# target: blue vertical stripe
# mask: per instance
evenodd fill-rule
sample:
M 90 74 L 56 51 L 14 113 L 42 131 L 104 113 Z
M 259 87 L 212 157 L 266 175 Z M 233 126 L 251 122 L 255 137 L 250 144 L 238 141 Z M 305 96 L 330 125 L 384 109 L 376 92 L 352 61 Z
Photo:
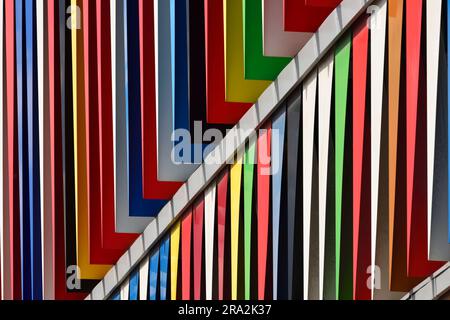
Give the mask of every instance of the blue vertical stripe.
M 149 299 L 152 300 L 156 300 L 157 290 L 158 275 L 159 255 L 159 250 L 156 250 L 153 254 L 150 259 L 149 274 Z
M 167 294 L 167 285 L 168 271 L 169 257 L 170 241 L 170 237 L 167 237 L 165 241 L 161 244 L 160 249 L 160 300 L 166 300 Z
M 131 273 L 129 283 L 129 300 L 133 301 L 138 300 L 139 284 L 139 270 L 137 269 Z
M 39 175 L 39 139 L 37 79 L 36 22 L 36 7 L 35 0 L 26 0 L 25 4 L 26 38 L 27 87 L 27 108 L 28 150 L 28 167 L 29 171 L 28 175 L 29 181 L 29 221 L 30 246 L 31 296 L 32 300 L 42 300 L 42 275 L 41 252 L 41 233 Z
M 124 7 L 125 43 L 125 88 L 127 117 L 127 131 L 129 171 L 129 216 L 153 216 L 157 215 L 167 201 L 162 200 L 143 199 L 142 165 L 142 147 L 140 90 L 140 72 L 139 25 L 138 0 L 124 0 Z

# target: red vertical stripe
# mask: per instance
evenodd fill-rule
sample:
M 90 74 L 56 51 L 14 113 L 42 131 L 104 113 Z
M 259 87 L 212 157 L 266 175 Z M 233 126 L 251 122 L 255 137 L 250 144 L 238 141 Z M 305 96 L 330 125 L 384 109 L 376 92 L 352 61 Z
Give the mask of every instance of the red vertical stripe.
M 423 0 L 408 0 L 406 4 L 406 62 L 407 66 L 406 83 L 407 97 L 406 104 L 406 137 L 407 159 L 406 164 L 407 182 L 407 262 L 408 276 L 413 277 L 427 276 L 443 264 L 428 261 L 427 244 L 427 157 L 423 150 L 427 150 L 426 141 L 427 130 L 426 125 L 426 75 L 424 55 L 422 51 L 422 30 Z
M 201 286 L 202 270 L 203 234 L 204 212 L 204 201 L 203 197 L 194 205 L 193 212 L 193 226 L 194 232 L 193 236 L 194 246 L 194 300 L 201 300 Z
M 20 248 L 20 227 L 18 195 L 18 155 L 16 117 L 17 119 L 16 108 L 16 96 L 15 53 L 15 13 L 14 0 L 5 0 L 5 17 L 6 71 L 6 110 L 7 144 L 7 153 L 8 183 L 9 229 L 10 273 L 11 286 L 10 287 L 12 298 L 19 300 L 21 299 L 21 271 Z
M 264 300 L 265 296 L 266 284 L 267 256 L 268 244 L 269 212 L 271 165 L 270 159 L 271 155 L 271 124 L 267 124 L 262 130 L 258 138 L 257 153 L 257 208 L 258 252 L 258 300 Z
M 192 211 L 190 208 L 189 210 L 182 219 L 181 224 L 181 228 L 182 264 L 182 300 L 190 300 L 190 295 L 191 263 L 191 247 L 192 215 Z
M 100 224 L 101 244 L 103 248 L 110 249 L 117 249 L 124 253 L 137 237 L 138 235 L 117 233 L 115 231 L 114 160 L 112 102 L 111 40 L 110 31 L 110 0 L 96 0 L 96 6 L 97 30 L 97 57 L 98 75 L 97 79 L 98 87 L 98 112 L 100 163 Z
M 225 237 L 226 217 L 227 209 L 228 187 L 229 172 L 227 168 L 225 172 L 219 180 L 217 190 L 217 215 L 218 230 L 217 234 L 218 238 L 218 299 L 223 301 L 224 285 L 224 253 Z
M 367 19 L 362 19 L 357 25 L 354 32 L 353 45 L 353 161 L 353 285 L 353 296 L 355 300 L 366 299 L 371 299 L 371 292 L 367 285 L 367 280 L 368 276 L 367 269 L 371 263 L 370 257 L 371 249 L 371 214 L 370 199 L 371 194 L 370 189 L 370 122 L 366 121 L 367 81 L 369 32 Z

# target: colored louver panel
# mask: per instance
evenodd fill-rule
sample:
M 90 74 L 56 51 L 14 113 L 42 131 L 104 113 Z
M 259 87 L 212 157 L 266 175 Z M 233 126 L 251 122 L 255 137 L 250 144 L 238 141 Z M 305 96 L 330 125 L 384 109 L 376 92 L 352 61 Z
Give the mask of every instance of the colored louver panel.
M 89 258 L 92 263 L 97 264 L 113 264 L 119 259 L 123 252 L 119 250 L 106 250 L 102 248 L 101 207 L 100 196 L 100 172 L 101 168 L 99 147 L 99 121 L 98 96 L 99 90 L 97 78 L 98 70 L 96 27 L 96 3 L 88 0 L 84 0 L 83 5 L 84 12 L 83 21 L 83 27 L 84 71 L 85 77 L 84 81 L 86 120 L 86 138 L 87 180 L 88 214 L 89 250 Z
M 168 287 L 167 285 L 168 281 L 168 269 L 169 261 L 170 241 L 170 237 L 167 237 L 163 242 L 159 248 L 160 264 L 160 300 L 166 300 Z
M 237 103 L 226 101 L 225 72 L 225 62 L 224 25 L 224 6 L 222 1 L 210 0 L 204 0 L 205 8 L 205 22 L 206 54 L 206 92 L 207 122 L 215 124 L 235 124 L 245 113 L 251 107 L 250 103 Z
M 177 223 L 172 229 L 170 236 L 170 273 L 171 295 L 171 300 L 176 300 L 177 298 L 178 269 L 179 257 L 180 235 L 180 223 Z
M 263 22 L 262 1 L 258 0 L 243 0 L 243 22 L 244 56 L 244 71 L 245 79 L 250 80 L 274 80 L 278 75 L 290 61 L 290 58 L 272 57 L 266 57 L 264 53 Z
M 447 103 L 443 93 L 447 89 L 443 86 L 446 80 L 446 72 L 443 72 L 445 60 L 444 45 L 441 28 L 443 14 L 442 5 L 442 1 L 426 1 L 426 20 L 427 94 L 427 191 L 428 198 L 427 205 L 427 219 L 428 227 L 427 232 L 428 238 L 428 256 L 429 260 L 441 260 L 446 261 L 450 260 L 450 248 L 448 240 L 448 210 L 445 206 L 447 192 L 439 191 L 447 188 L 447 177 L 441 172 L 445 172 L 448 163 L 438 156 L 446 151 L 447 143 L 443 142 L 447 139 L 448 133 L 445 127 L 445 122 L 439 119 L 444 119 L 445 110 Z
M 149 280 L 149 262 L 150 258 L 146 257 L 140 264 L 139 269 L 139 300 L 147 300 L 148 296 Z
M 133 38 L 138 32 L 137 17 L 138 13 L 137 8 L 133 7 L 134 3 L 129 4 L 135 9 L 133 23 L 129 23 L 134 26 L 133 31 L 128 29 L 128 20 L 126 16 L 128 2 L 124 0 L 110 1 L 111 17 L 112 77 L 113 107 L 113 129 L 114 163 L 115 169 L 114 173 L 115 191 L 115 231 L 121 233 L 142 233 L 146 226 L 151 220 L 151 218 L 142 216 L 146 214 L 157 213 L 157 209 L 147 210 L 139 210 L 140 216 L 135 216 L 130 214 L 131 205 L 129 195 L 133 193 L 130 189 L 129 173 L 132 171 L 129 156 L 130 151 L 128 142 L 129 130 L 127 118 L 128 111 L 133 109 L 133 115 L 138 118 L 139 104 L 134 100 L 134 108 L 127 108 L 127 103 L 128 99 L 126 81 L 128 75 L 127 62 L 126 57 L 128 57 L 128 47 L 125 46 L 128 33 L 133 34 Z M 138 60 L 133 55 L 134 67 L 132 70 L 134 87 L 133 98 L 137 100 L 136 84 L 140 78 L 137 75 L 136 65 Z M 151 200 L 145 201 L 142 196 L 142 192 L 134 189 L 134 197 L 135 205 L 144 201 L 145 206 L 152 206 Z M 130 121 L 133 125 L 134 140 L 134 151 L 139 148 L 141 142 L 138 131 L 134 122 Z M 137 55 L 137 38 L 134 43 L 130 44 L 130 51 L 132 46 L 135 55 Z M 138 154 L 134 154 L 134 160 L 139 162 Z M 135 172 L 134 177 L 139 180 L 139 175 Z M 141 189 L 136 184 L 135 189 Z M 133 166 L 138 172 L 139 168 Z M 135 117 L 132 121 L 138 121 Z
M 194 204 L 193 211 L 193 250 L 194 284 L 194 291 L 193 300 L 201 300 L 202 276 L 202 263 L 203 241 L 204 216 L 205 204 L 203 198 Z
M 205 192 L 205 259 L 205 286 L 206 294 L 205 296 L 206 300 L 212 300 L 213 294 L 213 281 L 214 259 L 215 237 L 214 233 L 215 229 L 216 201 L 216 183 L 212 183 L 212 184 Z
M 325 264 L 329 262 L 326 260 L 326 233 L 330 232 L 327 227 L 329 225 L 328 208 L 328 193 L 327 195 L 329 180 L 329 156 L 330 138 L 331 116 L 332 93 L 334 69 L 334 55 L 330 53 L 319 67 L 318 74 L 318 134 L 319 138 L 318 149 L 319 191 L 319 245 L 319 299 L 324 300 L 325 282 Z
M 367 269 L 370 265 L 371 241 L 370 237 L 371 233 L 370 188 L 370 125 L 368 119 L 367 92 L 368 70 L 369 29 L 366 18 L 358 21 L 353 33 L 353 281 L 354 285 L 353 290 L 353 300 L 366 300 L 370 299 L 370 291 L 365 282 L 367 278 Z
M 159 256 L 159 250 L 157 250 L 151 255 L 150 259 L 149 268 L 149 300 L 156 300 L 157 298 L 157 290 L 158 278 Z
M 182 300 L 189 300 L 191 297 L 191 260 L 192 226 L 192 211 L 190 208 L 189 210 L 182 219 L 181 224 L 181 263 L 182 269 L 181 273 L 182 283 Z
M 258 254 L 258 300 L 265 300 L 266 285 L 267 259 L 268 254 L 269 220 L 270 186 L 271 168 L 271 159 L 272 155 L 271 144 L 272 130 L 270 122 L 260 131 L 257 144 L 257 222 Z
M 301 299 L 303 296 L 303 256 L 302 235 L 303 237 L 302 216 L 303 205 L 302 178 L 303 173 L 302 166 L 302 133 L 301 129 L 302 103 L 302 90 L 297 89 L 287 103 L 286 128 L 287 142 L 286 140 L 287 176 L 287 222 L 285 231 L 287 235 L 287 283 L 288 281 L 287 296 L 288 299 Z
M 96 83 L 98 87 L 98 107 L 99 155 L 100 167 L 99 171 L 100 183 L 100 208 L 99 213 L 93 212 L 100 220 L 97 228 L 93 227 L 101 236 L 101 247 L 104 249 L 113 249 L 123 253 L 130 245 L 136 239 L 137 235 L 121 233 L 116 233 L 115 218 L 115 214 L 114 163 L 113 115 L 112 76 L 112 47 L 110 30 L 111 20 L 110 0 L 100 0 L 96 2 L 96 6 L 97 62 L 97 72 Z
M 169 199 L 177 190 L 181 185 L 181 183 L 175 182 L 163 182 L 158 180 L 157 161 L 157 144 L 156 108 L 155 67 L 155 37 L 154 32 L 155 28 L 154 21 L 154 1 L 139 0 L 140 46 L 141 107 L 142 125 L 142 150 L 143 172 L 143 194 L 145 199 Z
M 244 289 L 245 293 L 244 295 L 246 300 L 250 300 L 251 292 L 251 268 L 252 228 L 253 202 L 254 186 L 254 168 L 256 160 L 256 138 L 252 138 L 249 142 L 244 155 L 243 175 L 244 197 L 244 270 Z
M 425 152 L 419 152 L 426 149 L 426 94 L 425 80 L 426 68 L 422 43 L 425 39 L 421 37 L 423 26 L 422 19 L 424 2 L 420 0 L 409 1 L 406 7 L 406 50 L 406 153 L 406 183 L 407 191 L 406 195 L 407 203 L 407 266 L 408 276 L 420 277 L 425 276 L 438 269 L 442 264 L 438 262 L 428 262 L 427 233 L 427 208 L 426 173 L 427 157 Z
M 219 179 L 217 190 L 217 227 L 218 233 L 217 237 L 218 245 L 218 253 L 217 257 L 218 271 L 218 300 L 224 300 L 224 286 L 225 250 L 225 235 L 227 210 L 228 192 L 228 185 L 229 173 L 228 169 L 222 175 Z
M 286 110 L 284 106 L 275 117 L 272 124 L 271 136 L 271 151 L 272 167 L 271 171 L 272 179 L 272 184 L 271 186 L 272 194 L 272 257 L 273 299 L 276 300 L 282 297 L 283 292 L 278 293 L 279 284 L 278 280 L 283 274 L 283 270 L 279 270 L 282 264 L 279 266 L 278 261 L 283 258 L 282 252 L 285 250 L 279 250 L 281 242 L 280 241 L 280 222 L 285 218 L 280 216 L 285 214 L 285 208 L 282 202 L 284 192 L 286 191 L 284 187 L 285 182 L 283 178 L 284 170 L 284 162 L 285 148 L 284 150 L 286 127 Z M 280 283 L 280 288 L 283 288 L 284 283 Z
M 314 284 L 310 277 L 310 273 L 311 265 L 315 262 L 311 258 L 311 246 L 313 241 L 311 241 L 311 222 L 314 211 L 313 207 L 314 203 L 313 194 L 316 192 L 313 190 L 315 185 L 313 181 L 314 153 L 314 137 L 315 125 L 316 103 L 317 79 L 317 72 L 315 69 L 309 77 L 308 77 L 303 85 L 303 173 L 303 296 L 305 300 L 311 300 L 310 289 Z
M 333 3 L 329 5 L 327 4 L 323 6 L 324 2 L 314 1 L 316 2 L 308 2 L 308 0 L 284 0 L 284 27 L 285 31 L 298 32 L 315 32 L 328 16 L 341 1 L 333 1 Z
M 307 32 L 288 32 L 284 31 L 284 23 L 283 0 L 263 0 L 263 34 L 264 55 L 276 57 L 294 57 L 307 42 L 312 37 L 313 33 Z
M 129 283 L 129 299 L 127 300 L 134 301 L 138 300 L 139 288 L 139 273 L 138 271 L 134 271 L 130 276 Z
M 202 154 L 201 150 L 192 154 L 189 141 L 185 141 L 174 146 L 174 141 L 178 141 L 186 138 L 179 132 L 175 132 L 174 121 L 174 112 L 173 108 L 174 90 L 172 80 L 175 76 L 172 73 L 171 59 L 166 58 L 171 56 L 172 42 L 167 40 L 170 39 L 171 29 L 170 20 L 171 10 L 170 1 L 163 0 L 159 0 L 155 2 L 155 15 L 158 17 L 155 20 L 156 50 L 155 48 L 157 69 L 156 78 L 156 88 L 157 98 L 156 102 L 157 118 L 157 159 L 158 179 L 162 181 L 186 181 L 202 161 L 202 158 L 196 159 L 195 156 L 198 153 Z M 187 144 L 189 146 L 187 150 L 182 148 Z
M 28 127 L 27 116 L 27 81 L 29 72 L 31 77 L 32 70 L 27 70 L 26 43 L 27 30 L 25 24 L 25 0 L 16 0 L 15 5 L 16 61 L 16 73 L 17 85 L 16 89 L 17 97 L 17 118 L 18 140 L 19 195 L 20 225 L 20 243 L 21 283 L 22 299 L 27 300 L 31 300 L 31 277 L 30 232 L 29 234 L 30 226 L 29 177 L 28 165 L 29 167 L 27 132 Z
M 78 15 L 84 8 L 82 1 L 78 0 L 71 0 L 72 18 L 71 41 L 72 47 L 73 107 L 73 118 L 75 173 L 75 196 L 76 224 L 77 236 L 76 241 L 77 265 L 80 270 L 80 279 L 102 279 L 110 267 L 109 265 L 91 264 L 89 253 L 88 213 L 87 174 L 87 162 L 86 145 L 87 141 L 86 132 L 86 112 L 84 84 L 86 74 L 84 72 L 83 35 L 82 30 L 77 28 Z
M 230 173 L 230 207 L 231 251 L 231 300 L 238 300 L 238 287 L 239 243 L 240 221 L 241 207 L 240 203 L 241 197 L 241 185 L 242 177 L 243 157 L 242 150 L 237 156 L 235 163 L 231 166 Z
M 336 250 L 335 254 L 336 264 L 336 298 L 341 299 L 350 299 L 352 295 L 352 264 L 346 262 L 349 252 L 351 257 L 353 243 L 352 238 L 347 236 L 352 232 L 347 232 L 345 228 L 348 224 L 348 216 L 351 215 L 351 207 L 348 200 L 352 193 L 346 185 L 348 185 L 347 177 L 350 175 L 352 169 L 349 165 L 349 160 L 348 149 L 351 149 L 348 137 L 349 128 L 348 119 L 348 106 L 350 79 L 351 34 L 346 34 L 343 38 L 337 45 L 335 52 L 335 160 L 335 207 L 336 213 L 335 222 Z
M 226 101 L 233 102 L 250 103 L 254 103 L 265 89 L 270 85 L 270 81 L 250 80 L 246 80 L 245 75 L 244 57 L 243 24 L 243 0 L 224 0 L 224 18 L 225 74 L 225 85 Z
M 40 182 L 39 147 L 39 122 L 38 105 L 39 101 L 38 88 L 37 44 L 36 15 L 36 2 L 31 0 L 25 0 L 25 7 L 26 35 L 26 51 L 27 79 L 26 83 L 27 89 L 27 129 L 28 157 L 29 212 L 30 254 L 30 296 L 31 300 L 42 300 L 42 269 L 41 246 L 41 224 L 40 209 L 41 205 L 40 196 Z

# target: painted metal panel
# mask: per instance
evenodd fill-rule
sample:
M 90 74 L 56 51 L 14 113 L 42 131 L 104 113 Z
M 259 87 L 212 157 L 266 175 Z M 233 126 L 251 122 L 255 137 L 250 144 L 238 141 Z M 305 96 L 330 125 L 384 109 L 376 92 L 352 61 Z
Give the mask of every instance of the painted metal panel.
M 160 260 L 160 300 L 166 300 L 168 287 L 167 288 L 168 278 L 168 271 L 169 259 L 170 241 L 170 237 L 167 237 L 160 246 L 159 250 Z
M 101 191 L 100 173 L 101 167 L 100 161 L 99 118 L 99 89 L 97 77 L 99 71 L 98 67 L 97 46 L 98 41 L 96 29 L 96 2 L 84 0 L 83 5 L 83 17 L 82 21 L 83 25 L 84 72 L 85 76 L 84 83 L 84 100 L 86 112 L 86 139 L 87 181 L 88 221 L 89 259 L 94 264 L 114 264 L 124 252 L 121 250 L 110 250 L 102 248 L 102 240 L 101 199 L 99 195 Z
M 202 286 L 201 282 L 202 278 L 202 263 L 203 241 L 203 234 L 204 212 L 204 199 L 202 198 L 193 206 L 193 250 L 194 284 L 194 294 L 193 296 L 194 300 L 201 300 L 201 290 Z
M 144 199 L 170 199 L 181 185 L 181 183 L 175 182 L 164 182 L 158 180 L 157 156 L 156 95 L 156 91 L 155 82 L 156 78 L 155 67 L 155 36 L 154 32 L 155 28 L 154 20 L 155 14 L 154 5 L 154 1 L 139 0 L 139 18 L 140 28 L 139 32 L 140 40 L 140 73 L 142 130 L 143 192 Z
M 127 278 L 121 286 L 120 291 L 120 300 L 125 301 L 129 300 L 129 278 Z
M 157 291 L 158 277 L 159 257 L 159 250 L 156 250 L 152 255 L 150 259 L 149 280 L 149 300 L 156 300 L 157 298 Z
M 114 163 L 115 207 L 116 205 L 115 220 L 115 224 L 116 232 L 123 233 L 141 233 L 152 219 L 149 217 L 139 217 L 130 215 L 130 203 L 129 194 L 132 194 L 130 187 L 129 175 L 131 164 L 129 164 L 128 124 L 126 115 L 128 111 L 127 105 L 126 88 L 126 82 L 128 71 L 125 67 L 126 63 L 125 54 L 128 50 L 126 50 L 125 41 L 128 31 L 127 26 L 127 6 L 128 2 L 124 0 L 110 1 L 111 18 L 112 90 L 113 102 L 112 107 L 113 111 Z M 133 146 L 138 149 L 141 141 L 138 135 L 136 122 L 132 125 L 135 138 Z M 156 209 L 150 210 L 139 210 L 141 214 L 157 213 Z M 136 24 L 138 18 L 134 17 L 134 29 L 129 31 L 134 34 L 138 33 Z M 142 194 L 135 190 L 134 194 L 136 202 L 139 202 L 138 197 L 142 200 Z M 136 118 L 137 116 L 136 103 L 132 109 Z M 138 155 L 134 153 L 134 160 L 139 162 Z M 135 178 L 139 180 L 138 173 L 135 172 Z M 139 77 L 137 79 L 135 74 L 134 81 L 138 81 Z M 134 50 L 138 47 L 134 42 Z M 135 73 L 139 73 L 134 68 Z M 137 11 L 133 13 L 137 15 Z M 135 96 L 137 92 L 133 92 Z M 137 185 L 134 186 L 139 189 Z
M 263 91 L 270 85 L 271 81 L 249 80 L 245 80 L 244 52 L 243 29 L 243 0 L 224 0 L 224 20 L 225 74 L 225 95 L 226 101 L 234 102 L 251 103 L 255 103 Z
M 244 281 L 245 299 L 250 301 L 251 295 L 251 269 L 252 233 L 251 235 L 252 227 L 253 204 L 254 186 L 254 169 L 256 161 L 256 137 L 249 140 L 244 156 L 243 175 L 244 197 Z
M 41 211 L 40 191 L 40 176 L 39 141 L 38 82 L 37 41 L 36 2 L 31 0 L 25 0 L 25 6 L 26 46 L 26 54 L 25 54 L 27 73 L 26 86 L 27 108 L 27 127 L 28 161 L 28 170 L 29 228 L 29 238 L 30 242 L 29 246 L 30 262 L 30 300 L 42 300 L 42 264 L 41 233 Z
M 225 238 L 226 220 L 227 210 L 228 186 L 229 172 L 227 168 L 226 170 L 220 177 L 218 181 L 217 196 L 217 227 L 218 233 L 217 237 L 218 245 L 218 254 L 217 258 L 218 268 L 218 300 L 223 300 L 224 296 L 224 263 Z
M 268 56 L 283 57 L 294 57 L 312 36 L 314 34 L 307 32 L 284 32 L 284 25 L 283 0 L 263 0 L 263 37 L 264 55 Z
M 173 226 L 170 236 L 170 272 L 171 296 L 171 300 L 177 300 L 177 289 L 178 271 L 179 257 L 180 235 L 180 221 Z
M 303 198 L 302 185 L 303 181 L 302 176 L 303 172 L 302 167 L 303 163 L 302 150 L 302 132 L 301 128 L 302 102 L 302 90 L 297 90 L 287 102 L 286 131 L 287 139 L 286 144 L 287 170 L 287 227 L 285 231 L 287 234 L 287 281 L 288 285 L 287 292 L 287 298 L 291 300 L 296 299 L 302 299 L 303 295 L 303 263 L 302 259 L 303 245 L 302 246 L 303 236 L 302 217 L 303 208 L 302 204 Z
M 311 74 L 305 81 L 303 85 L 303 251 L 304 255 L 303 262 L 303 269 L 304 299 L 307 300 L 311 299 L 309 287 L 313 285 L 310 278 L 311 260 L 311 251 L 310 249 L 312 244 L 310 240 L 311 230 L 311 222 L 313 214 L 313 202 L 314 186 L 313 182 L 314 150 L 314 140 L 317 84 L 317 70 L 313 70 Z
M 282 297 L 282 292 L 280 295 L 278 292 L 279 283 L 278 282 L 279 277 L 283 274 L 283 270 L 279 271 L 279 267 L 278 263 L 279 259 L 284 259 L 283 255 L 278 252 L 283 252 L 283 250 L 279 248 L 284 244 L 280 240 L 280 216 L 285 214 L 282 202 L 283 197 L 282 194 L 286 193 L 285 186 L 284 169 L 285 148 L 284 150 L 286 127 L 286 107 L 281 107 L 281 109 L 274 118 L 272 124 L 271 150 L 272 168 L 272 229 L 272 257 L 273 299 L 276 300 Z
M 257 0 L 243 0 L 243 22 L 244 56 L 244 75 L 246 80 L 274 80 L 278 75 L 290 61 L 290 59 L 281 57 L 268 57 L 264 55 L 263 22 L 263 1 Z
M 386 65 L 386 34 L 387 12 L 387 1 L 384 0 L 379 2 L 379 10 L 373 13 L 369 21 L 371 29 L 370 38 L 370 54 L 371 116 L 371 254 L 370 273 L 366 268 L 366 279 L 368 273 L 370 277 L 370 283 L 371 299 L 374 299 L 376 286 L 380 276 L 375 272 L 378 272 L 376 260 L 376 256 L 378 244 L 377 239 L 377 231 L 379 226 L 379 216 L 384 215 L 384 209 L 379 205 L 384 199 L 382 195 L 384 194 L 381 189 L 386 187 L 380 177 L 384 163 L 382 158 L 382 154 L 385 149 L 385 144 L 382 145 L 382 134 L 383 116 L 386 106 L 384 103 L 385 73 L 385 68 L 379 68 Z
M 181 262 L 182 270 L 181 274 L 182 280 L 182 300 L 190 300 L 191 296 L 191 260 L 192 226 L 192 209 L 185 213 L 185 215 L 181 221 Z
M 318 6 L 311 3 L 307 3 L 307 0 L 284 0 L 284 30 L 294 32 L 315 32 L 332 11 L 333 11 L 337 4 L 330 6 Z
M 348 117 L 349 108 L 348 101 L 349 97 L 350 73 L 350 63 L 352 40 L 351 34 L 347 33 L 343 38 L 336 46 L 335 55 L 335 145 L 336 149 L 335 154 L 335 212 L 336 210 L 335 225 L 336 248 L 335 257 L 336 265 L 335 269 L 336 277 L 336 298 L 339 299 L 345 298 L 349 299 L 352 295 L 352 263 L 346 263 L 347 258 L 346 253 L 353 250 L 348 250 L 348 247 L 352 248 L 352 236 L 349 242 L 348 233 L 344 229 L 348 223 L 346 218 L 352 215 L 351 211 L 347 210 L 349 206 L 346 201 L 353 192 L 346 185 L 346 177 L 350 175 L 352 168 L 348 165 L 349 161 L 346 151 L 350 148 L 350 142 L 346 135 L 349 130 Z
M 329 154 L 330 136 L 332 95 L 334 70 L 334 54 L 329 54 L 319 67 L 318 74 L 319 96 L 318 101 L 318 132 L 319 142 L 318 146 L 319 152 L 318 160 L 319 176 L 319 299 L 323 301 L 324 297 L 325 258 L 327 223 L 327 195 L 329 179 Z
M 271 129 L 272 123 L 268 122 L 260 131 L 257 144 L 258 153 L 257 151 L 257 214 L 258 262 L 258 300 L 265 300 L 267 266 L 269 227 L 269 213 L 270 193 L 271 159 L 272 152 L 271 148 L 272 128 Z
M 353 284 L 353 300 L 367 300 L 371 298 L 371 293 L 366 283 L 367 277 L 367 269 L 370 265 L 371 251 L 371 226 L 370 195 L 371 191 L 370 178 L 370 125 L 368 121 L 367 89 L 368 79 L 369 29 L 367 19 L 364 18 L 358 21 L 353 31 Z
M 206 92 L 207 122 L 215 124 L 236 124 L 239 120 L 251 106 L 251 103 L 237 103 L 226 101 L 225 70 L 225 57 L 224 30 L 224 7 L 222 1 L 210 0 L 204 0 L 205 7 L 206 57 Z
M 446 128 L 447 117 L 444 116 L 447 102 L 444 97 L 446 76 L 446 72 L 442 72 L 445 62 L 444 35 L 441 31 L 443 19 L 442 1 L 426 1 L 426 19 L 427 95 L 427 188 L 428 201 L 427 203 L 428 243 L 428 259 L 433 260 L 450 261 L 450 248 L 448 240 L 448 204 L 446 198 L 449 193 L 445 191 L 448 186 L 446 179 L 448 175 L 442 174 L 448 169 L 447 162 L 442 160 L 441 154 L 445 154 L 447 143 L 442 143 L 449 137 Z
M 195 159 L 186 163 L 177 157 L 179 153 L 174 146 L 174 140 L 182 140 L 186 137 L 174 134 L 173 89 L 172 78 L 173 80 L 171 60 L 166 58 L 171 56 L 172 45 L 171 41 L 167 41 L 170 37 L 170 1 L 159 0 L 155 2 L 155 14 L 156 72 L 157 76 L 156 81 L 156 86 L 157 98 L 156 102 L 157 118 L 157 157 L 158 179 L 162 181 L 186 181 L 198 166 L 202 159 Z M 184 145 L 179 142 L 179 149 Z M 183 156 L 188 159 L 192 157 Z
M 137 236 L 133 234 L 120 233 L 116 233 L 115 221 L 114 166 L 113 110 L 112 79 L 111 30 L 110 26 L 111 22 L 111 9 L 109 0 L 100 0 L 96 2 L 96 20 L 97 48 L 96 52 L 97 58 L 97 76 L 95 80 L 98 87 L 98 113 L 99 119 L 98 126 L 99 152 L 100 170 L 99 168 L 100 189 L 99 193 L 100 208 L 99 212 L 92 212 L 93 216 L 99 219 L 97 227 L 93 226 L 94 232 L 98 232 L 101 236 L 101 240 L 100 244 L 103 249 L 114 249 L 123 252 L 130 246 Z
M 138 300 L 139 288 L 139 272 L 140 271 L 136 270 L 131 273 L 129 281 L 129 300 L 135 301 Z
M 422 36 L 424 2 L 420 0 L 409 1 L 406 7 L 406 51 L 406 142 L 407 156 L 406 160 L 407 212 L 407 267 L 408 275 L 417 277 L 426 276 L 441 267 L 442 263 L 428 261 L 427 234 L 427 195 L 426 186 L 427 162 L 426 153 L 418 151 L 426 149 L 426 104 L 425 95 L 426 85 L 425 81 L 426 67 L 424 58 L 425 54 L 422 50 L 422 44 L 424 40 Z
M 139 300 L 147 300 L 149 289 L 148 291 L 149 285 L 149 258 L 147 255 L 140 264 L 139 269 Z
M 86 118 L 85 92 L 84 83 L 86 74 L 84 72 L 84 59 L 83 32 L 77 25 L 78 16 L 85 8 L 81 0 L 71 0 L 72 11 L 71 18 L 72 27 L 71 32 L 72 51 L 73 103 L 73 126 L 74 138 L 75 180 L 75 196 L 76 224 L 77 236 L 76 241 L 77 265 L 80 269 L 80 279 L 102 279 L 111 266 L 100 264 L 91 264 L 89 252 L 89 228 L 88 209 L 87 179 Z
M 242 175 L 243 159 L 243 153 L 241 150 L 236 156 L 236 162 L 231 166 L 230 173 L 230 212 L 231 218 L 230 217 L 231 240 L 231 300 L 238 300 L 238 270 L 239 260 L 238 262 L 239 254 L 239 239 L 240 217 L 241 212 L 240 208 Z
M 17 116 L 18 142 L 18 160 L 19 182 L 19 199 L 20 221 L 20 245 L 21 283 L 22 299 L 27 300 L 31 300 L 31 275 L 30 232 L 30 213 L 29 192 L 28 149 L 27 132 L 28 128 L 27 115 L 27 80 L 26 41 L 25 4 L 25 0 L 15 0 L 15 10 L 16 72 Z
M 213 292 L 213 280 L 214 260 L 215 237 L 214 233 L 215 229 L 216 201 L 216 191 L 217 187 L 214 181 L 209 188 L 205 192 L 205 288 L 206 292 L 205 296 L 206 300 L 212 300 Z

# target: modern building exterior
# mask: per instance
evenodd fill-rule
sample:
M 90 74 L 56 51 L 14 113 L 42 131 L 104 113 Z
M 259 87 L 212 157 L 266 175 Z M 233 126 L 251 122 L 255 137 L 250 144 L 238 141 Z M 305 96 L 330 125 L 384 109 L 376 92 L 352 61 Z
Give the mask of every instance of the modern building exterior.
M 393 300 L 448 299 L 450 286 L 449 265 L 450 257 L 448 85 L 448 2 L 439 0 L 1 0 L 1 14 L 1 153 L 0 279 L 2 299 L 182 300 Z

